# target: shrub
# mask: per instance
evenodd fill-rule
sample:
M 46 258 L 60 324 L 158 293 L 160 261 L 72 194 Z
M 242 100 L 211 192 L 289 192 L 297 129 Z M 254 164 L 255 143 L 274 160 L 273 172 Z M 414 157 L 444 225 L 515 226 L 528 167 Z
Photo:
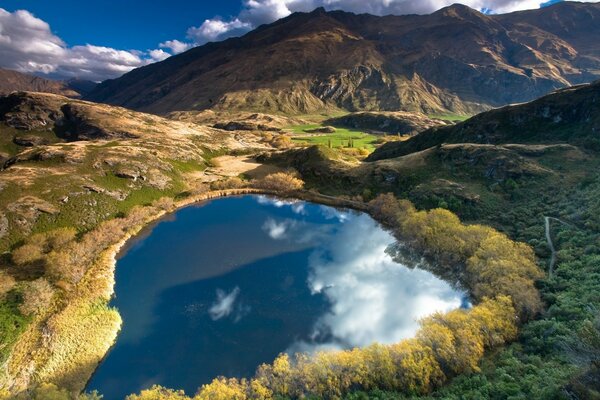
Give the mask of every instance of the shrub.
M 43 260 L 44 256 L 44 248 L 39 244 L 27 243 L 23 245 L 12 251 L 11 256 L 13 262 L 17 265 L 21 266 L 31 264 L 37 261 Z
M 272 174 L 268 175 L 262 179 L 255 182 L 255 186 L 262 189 L 270 190 L 280 192 L 288 192 L 302 189 L 305 183 L 294 174 L 287 172 L 280 172 Z
M 5 271 L 0 270 L 0 300 L 10 291 L 13 289 L 16 283 L 15 279 L 9 274 Z
M 247 183 L 239 177 L 231 177 L 224 180 L 215 181 L 211 183 L 211 190 L 219 190 L 236 189 L 246 187 Z
M 28 283 L 25 287 L 23 293 L 23 301 L 19 306 L 19 311 L 24 315 L 38 315 L 45 311 L 49 306 L 55 291 L 45 278 L 40 278 Z

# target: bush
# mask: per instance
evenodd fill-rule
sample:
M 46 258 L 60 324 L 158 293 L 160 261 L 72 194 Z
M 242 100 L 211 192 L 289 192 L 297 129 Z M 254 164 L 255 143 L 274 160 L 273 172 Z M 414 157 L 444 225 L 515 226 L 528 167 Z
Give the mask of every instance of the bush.
M 295 174 L 287 172 L 278 172 L 267 176 L 262 179 L 255 182 L 254 184 L 257 188 L 279 192 L 289 192 L 302 189 L 304 186 L 304 182 L 300 179 Z
M 49 306 L 54 294 L 54 290 L 45 278 L 40 278 L 28 283 L 25 287 L 23 294 L 23 302 L 19 306 L 19 311 L 24 315 L 38 315 L 44 312 Z
M 15 279 L 9 274 L 5 271 L 0 270 L 0 300 L 2 300 L 6 294 L 14 288 L 16 283 Z
M 211 183 L 211 190 L 219 190 L 236 189 L 246 187 L 247 183 L 238 177 L 231 177 L 224 180 L 215 181 Z

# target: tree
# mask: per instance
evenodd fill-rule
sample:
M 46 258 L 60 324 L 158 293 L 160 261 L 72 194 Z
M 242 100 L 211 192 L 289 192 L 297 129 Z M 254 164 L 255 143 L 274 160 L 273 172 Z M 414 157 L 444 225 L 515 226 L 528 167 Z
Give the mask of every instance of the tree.
M 218 378 L 213 380 L 210 384 L 202 386 L 198 393 L 194 398 L 194 400 L 246 400 L 248 388 L 246 380 L 238 380 L 234 378 L 229 379 L 223 378 Z
M 158 385 L 154 385 L 149 389 L 143 390 L 137 395 L 133 394 L 126 397 L 126 400 L 191 400 L 183 391 L 179 390 L 175 391 L 176 390 L 167 389 Z
M 391 346 L 390 351 L 395 364 L 396 364 L 397 372 L 395 389 L 399 389 L 410 394 L 427 394 L 435 387 L 440 385 L 444 381 L 445 377 L 431 347 L 427 346 L 417 339 L 410 339 Z

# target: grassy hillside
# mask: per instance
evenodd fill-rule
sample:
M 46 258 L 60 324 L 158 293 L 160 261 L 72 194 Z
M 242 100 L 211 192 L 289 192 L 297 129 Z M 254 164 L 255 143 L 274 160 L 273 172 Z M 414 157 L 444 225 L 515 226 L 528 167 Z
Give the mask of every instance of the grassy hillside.
M 592 150 L 600 150 L 600 81 L 587 85 L 578 86 L 556 92 L 529 103 L 505 107 L 480 114 L 456 125 L 431 129 L 405 142 L 386 144 L 369 157 L 370 161 L 392 158 L 416 152 L 445 143 L 470 143 L 493 144 L 515 143 L 530 144 L 568 143 Z

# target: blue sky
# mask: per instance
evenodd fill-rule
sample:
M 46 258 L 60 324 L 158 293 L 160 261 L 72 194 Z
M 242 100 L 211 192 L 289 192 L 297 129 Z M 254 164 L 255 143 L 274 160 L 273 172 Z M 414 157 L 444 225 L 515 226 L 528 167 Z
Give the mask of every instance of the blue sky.
M 475 9 L 496 13 L 538 8 L 544 0 L 216 0 L 44 0 L 0 0 L 0 67 L 52 78 L 77 78 L 98 81 L 119 76 L 135 68 L 159 61 L 205 43 L 243 34 L 265 23 L 269 23 L 295 12 L 308 12 L 321 5 L 329 10 L 338 9 L 359 13 L 369 13 L 377 15 L 418 13 L 426 14 L 458 1 Z M 549 0 L 549 4 L 559 0 Z
M 153 49 L 159 43 L 176 38 L 184 39 L 187 27 L 198 25 L 205 20 L 219 15 L 226 19 L 238 14 L 241 8 L 240 0 L 197 1 L 183 0 L 121 0 L 117 1 L 95 0 L 0 0 L 0 7 L 12 12 L 21 9 L 27 10 L 50 24 L 52 31 L 60 37 L 70 46 L 89 43 L 114 47 L 120 49 Z

